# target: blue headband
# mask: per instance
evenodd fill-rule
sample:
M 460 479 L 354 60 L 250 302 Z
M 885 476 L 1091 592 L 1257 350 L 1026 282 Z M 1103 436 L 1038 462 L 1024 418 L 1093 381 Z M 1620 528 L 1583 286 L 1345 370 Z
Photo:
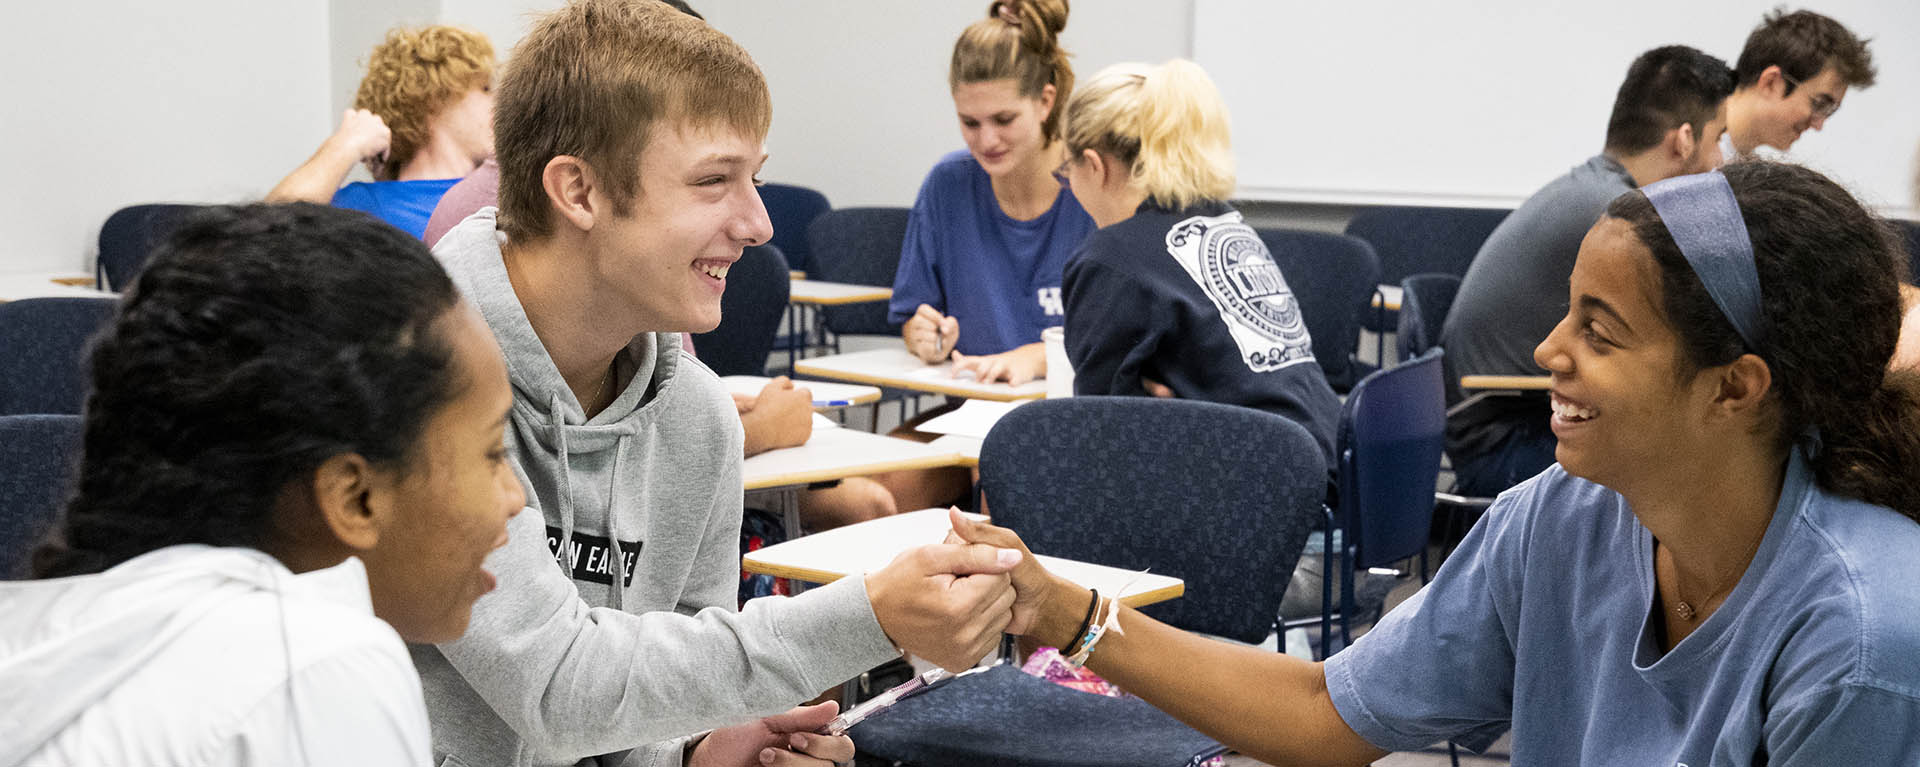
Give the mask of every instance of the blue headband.
M 1716 171 L 1667 179 L 1644 187 L 1644 192 L 1705 289 L 1751 351 L 1759 352 L 1763 339 L 1760 332 L 1761 290 L 1749 235 L 1731 187 L 1722 173 Z

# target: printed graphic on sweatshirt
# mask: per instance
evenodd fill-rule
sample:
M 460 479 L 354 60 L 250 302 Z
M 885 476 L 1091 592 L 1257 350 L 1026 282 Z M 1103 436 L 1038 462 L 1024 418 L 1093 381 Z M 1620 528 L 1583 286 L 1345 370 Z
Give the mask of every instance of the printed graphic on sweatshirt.
M 1314 362 L 1310 340 L 1297 299 L 1287 284 L 1264 243 L 1252 228 L 1243 223 L 1238 211 L 1216 217 L 1194 216 L 1170 228 L 1166 240 L 1168 251 L 1211 298 L 1241 352 L 1243 361 L 1253 372 L 1268 372 L 1297 364 Z
M 1061 287 L 1056 286 L 1037 289 L 1037 301 L 1042 311 L 1045 316 L 1064 316 L 1064 304 Z
M 568 553 L 563 557 L 559 551 L 563 533 L 560 528 L 547 526 L 547 548 L 564 570 L 570 571 L 574 579 L 606 585 L 612 584 L 614 567 L 608 538 L 583 534 L 576 531 L 572 537 Z M 625 577 L 621 587 L 630 587 L 637 567 L 637 559 L 643 545 L 642 541 L 619 541 L 619 549 L 625 564 Z

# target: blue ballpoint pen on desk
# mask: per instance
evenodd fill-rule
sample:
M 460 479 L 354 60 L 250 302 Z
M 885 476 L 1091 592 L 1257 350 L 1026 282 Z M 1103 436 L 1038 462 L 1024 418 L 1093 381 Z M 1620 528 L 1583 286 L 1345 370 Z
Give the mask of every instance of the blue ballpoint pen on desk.
M 819 400 L 817 399 L 812 401 L 812 406 L 816 408 L 847 407 L 854 404 L 852 400 L 841 399 L 825 400 Z

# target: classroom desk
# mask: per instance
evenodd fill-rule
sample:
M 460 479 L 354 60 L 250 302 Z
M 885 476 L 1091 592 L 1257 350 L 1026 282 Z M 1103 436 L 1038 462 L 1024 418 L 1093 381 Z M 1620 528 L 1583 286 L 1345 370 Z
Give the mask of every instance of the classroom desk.
M 1032 381 L 1017 387 L 1002 383 L 979 383 L 969 378 L 952 378 L 951 362 L 929 365 L 910 354 L 902 347 L 898 347 L 805 359 L 795 365 L 795 372 L 813 377 L 970 398 L 1003 401 L 1043 397 L 1046 391 L 1045 379 Z
M 837 306 L 890 300 L 892 293 L 891 288 L 804 279 L 803 273 L 799 278 L 790 278 L 787 328 L 790 336 L 799 332 L 801 344 L 811 345 L 811 339 L 817 335 L 824 342 L 825 336 L 824 319 L 816 309 L 809 316 L 801 307 Z M 801 354 L 791 340 L 788 345 L 789 355 L 789 371 Z
M 909 512 L 838 528 L 795 539 L 747 553 L 742 558 L 743 569 L 749 572 L 824 584 L 846 576 L 880 570 L 897 555 L 913 547 L 942 542 L 950 530 L 946 509 L 935 508 Z M 1119 594 L 1122 603 L 1138 607 L 1183 596 L 1185 583 L 1178 578 L 1046 556 L 1036 555 L 1048 570 L 1084 586 L 1096 588 L 1107 594 Z
M 1380 284 L 1376 286 L 1376 291 L 1372 298 L 1371 305 L 1375 310 L 1398 311 L 1401 307 L 1403 296 L 1403 288 L 1397 285 Z
M 0 302 L 45 297 L 77 297 L 116 298 L 119 294 L 94 288 L 95 278 L 88 274 L 68 272 L 21 273 L 0 274 Z
M 769 451 L 746 459 L 743 465 L 743 487 L 749 493 L 771 495 L 775 500 L 789 536 L 798 537 L 801 530 L 799 519 L 799 495 L 808 484 L 894 471 L 960 466 L 961 458 L 953 450 L 849 428 L 815 428 L 806 445 Z
M 1551 388 L 1551 376 L 1537 376 L 1486 375 L 1465 375 L 1460 378 L 1461 389 L 1477 390 L 1545 391 Z
M 983 439 L 974 437 L 948 434 L 940 437 L 927 444 L 931 447 L 952 452 L 958 457 L 957 465 L 969 468 L 978 468 Z
M 877 402 L 883 394 L 878 387 L 865 385 L 797 380 L 793 382 L 796 387 L 810 389 L 815 409 L 826 409 L 868 404 Z M 734 375 L 721 378 L 731 393 L 755 398 L 772 379 L 764 376 Z

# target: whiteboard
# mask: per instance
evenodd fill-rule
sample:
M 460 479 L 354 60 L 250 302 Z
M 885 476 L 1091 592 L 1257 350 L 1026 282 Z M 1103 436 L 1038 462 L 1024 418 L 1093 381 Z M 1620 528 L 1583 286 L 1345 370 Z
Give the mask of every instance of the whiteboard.
M 1747 35 L 1776 0 L 1605 0 L 1476 0 L 1470 3 L 1411 0 L 1194 0 L 1193 56 L 1218 83 L 1232 113 L 1240 198 L 1297 202 L 1513 207 L 1539 187 L 1601 150 L 1613 97 L 1633 58 L 1651 48 L 1673 43 L 1692 45 L 1734 63 Z M 1824 131 L 1806 131 L 1787 157 L 1832 175 L 1885 214 L 1912 217 L 1920 113 L 1920 0 L 1823 0 L 1811 7 L 1869 39 L 1880 76 L 1872 89 L 1851 91 Z

